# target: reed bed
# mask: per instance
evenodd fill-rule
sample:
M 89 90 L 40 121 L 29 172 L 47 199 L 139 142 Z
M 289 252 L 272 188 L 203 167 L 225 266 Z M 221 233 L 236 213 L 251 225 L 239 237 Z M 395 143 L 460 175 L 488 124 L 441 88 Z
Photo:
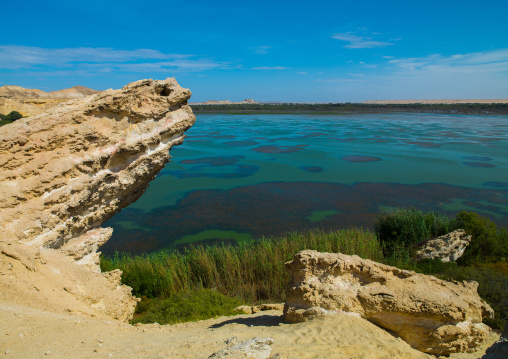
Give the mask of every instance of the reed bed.
M 188 247 L 184 251 L 166 250 L 141 255 L 117 254 L 112 258 L 103 257 L 101 263 L 102 270 L 107 271 L 118 268 L 123 271 L 122 282 L 132 287 L 135 295 L 150 298 L 168 298 L 175 293 L 202 288 L 213 289 L 220 293 L 240 299 L 245 302 L 252 303 L 269 300 L 284 301 L 289 276 L 284 266 L 297 252 L 306 249 L 312 249 L 322 252 L 339 252 L 347 254 L 356 254 L 364 258 L 381 261 L 383 257 L 381 247 L 374 233 L 363 229 L 347 229 L 334 231 L 312 230 L 289 233 L 280 237 L 262 238 L 258 242 L 234 245 L 200 246 Z

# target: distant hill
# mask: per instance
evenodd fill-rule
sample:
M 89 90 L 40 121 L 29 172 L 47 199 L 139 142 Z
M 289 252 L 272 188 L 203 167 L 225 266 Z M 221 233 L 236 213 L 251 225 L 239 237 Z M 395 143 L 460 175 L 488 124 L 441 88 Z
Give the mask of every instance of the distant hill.
M 76 86 L 66 89 L 55 91 L 47 92 L 37 89 L 26 89 L 20 86 L 8 85 L 0 86 L 0 97 L 6 98 L 23 100 L 28 99 L 71 99 L 82 98 L 101 92 L 82 86 Z

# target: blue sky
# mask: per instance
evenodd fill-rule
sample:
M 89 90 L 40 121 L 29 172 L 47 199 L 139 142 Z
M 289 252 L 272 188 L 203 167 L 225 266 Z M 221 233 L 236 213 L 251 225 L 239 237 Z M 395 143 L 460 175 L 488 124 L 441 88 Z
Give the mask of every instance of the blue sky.
M 99 90 L 118 88 L 137 79 L 175 77 L 180 84 L 193 92 L 192 102 L 215 99 L 235 101 L 250 98 L 261 101 L 295 101 L 339 102 L 384 99 L 479 98 L 508 98 L 508 0 L 468 1 L 411 1 L 407 0 L 363 1 L 262 1 L 250 2 L 228 1 L 73 0 L 17 1 L 0 0 L 2 12 L 2 34 L 0 38 L 0 85 L 17 85 L 49 91 L 80 85 Z

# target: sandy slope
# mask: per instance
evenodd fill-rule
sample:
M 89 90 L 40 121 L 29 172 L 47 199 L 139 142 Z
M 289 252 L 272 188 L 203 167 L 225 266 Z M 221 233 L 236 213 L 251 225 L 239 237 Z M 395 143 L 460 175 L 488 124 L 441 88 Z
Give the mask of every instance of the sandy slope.
M 62 314 L 34 309 L 3 300 L 0 304 L 0 357 L 13 358 L 206 358 L 213 353 L 226 347 L 225 340 L 235 336 L 243 341 L 256 337 L 271 337 L 276 341 L 272 346 L 271 355 L 282 354 L 289 358 L 301 359 L 308 358 L 433 358 L 411 348 L 405 343 L 366 321 L 352 316 L 343 315 L 322 320 L 296 324 L 284 324 L 281 320 L 281 312 L 272 310 L 255 314 L 221 318 L 169 326 L 149 325 L 133 326 L 112 320 L 105 320 L 77 314 Z M 481 358 L 481 351 L 472 355 L 455 356 L 462 358 Z M 492 344 L 499 336 L 493 335 L 488 345 Z

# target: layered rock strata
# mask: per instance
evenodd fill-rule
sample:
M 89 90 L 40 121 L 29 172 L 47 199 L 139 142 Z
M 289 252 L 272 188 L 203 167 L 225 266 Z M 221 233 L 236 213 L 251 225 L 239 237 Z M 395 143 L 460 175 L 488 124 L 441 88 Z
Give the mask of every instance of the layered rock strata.
M 169 152 L 172 146 L 182 143 L 185 131 L 194 123 L 195 117 L 187 104 L 191 91 L 181 88 L 173 78 L 162 81 L 143 80 L 132 83 L 119 90 L 109 90 L 81 99 L 67 102 L 37 116 L 22 119 L 0 129 L 0 226 L 3 232 L 0 242 L 13 248 L 20 244 L 43 250 L 52 249 L 99 273 L 97 249 L 112 235 L 112 228 L 101 228 L 101 224 L 142 195 L 150 182 L 170 159 Z
M 493 317 L 493 310 L 477 295 L 477 282 L 451 282 L 440 280 L 434 277 L 400 269 L 355 256 L 306 250 L 296 254 L 291 262 L 286 263 L 291 278 L 284 310 L 284 317 L 287 322 L 300 322 L 336 313 L 350 313 L 364 318 L 396 334 L 418 350 L 435 355 L 447 355 L 457 352 L 472 352 L 484 342 L 491 329 L 482 323 L 484 317 Z
M 458 229 L 447 234 L 433 239 L 427 240 L 416 252 L 416 256 L 418 260 L 427 259 L 439 259 L 443 262 L 455 261 L 462 256 L 465 250 L 469 245 L 472 238 L 472 235 L 467 235 L 463 229 Z

